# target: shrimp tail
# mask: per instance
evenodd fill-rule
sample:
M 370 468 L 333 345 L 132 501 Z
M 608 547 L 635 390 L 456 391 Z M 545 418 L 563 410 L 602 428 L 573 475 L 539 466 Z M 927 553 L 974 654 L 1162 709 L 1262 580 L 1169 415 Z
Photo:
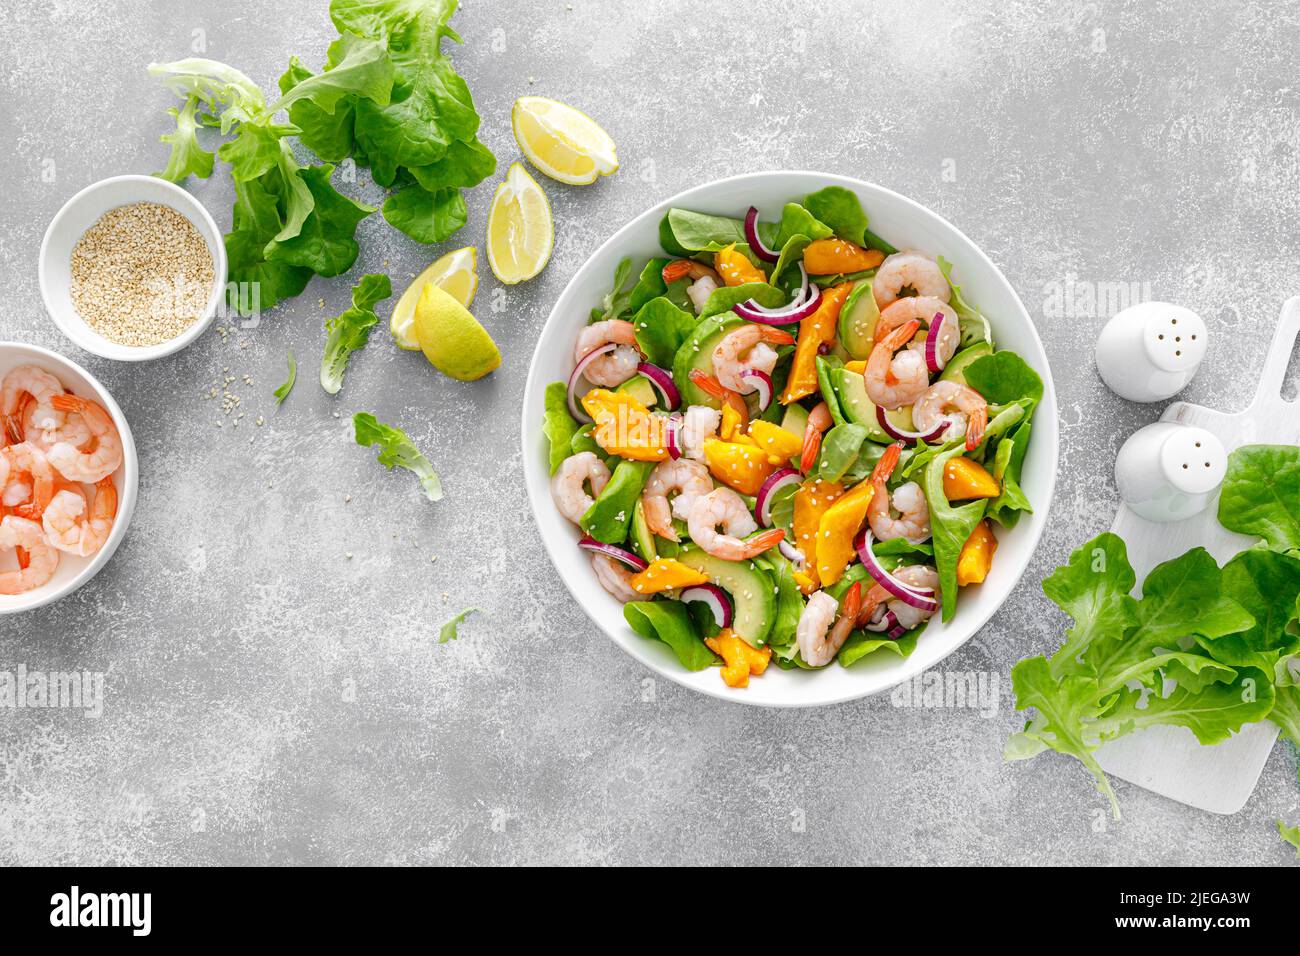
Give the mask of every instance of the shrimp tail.
M 761 340 L 770 344 L 777 345 L 789 345 L 794 344 L 796 340 L 794 336 L 787 332 L 781 329 L 770 327 L 764 327 L 760 335 Z
M 847 591 L 842 602 L 841 616 L 855 620 L 860 612 L 862 604 L 862 590 L 860 581 L 855 581 Z
M 987 405 L 982 405 L 971 413 L 968 419 L 965 444 L 966 451 L 974 451 L 983 440 L 988 421 L 988 412 Z
M 785 529 L 773 528 L 744 540 L 746 558 L 753 558 L 779 544 L 785 537 Z
M 889 480 L 900 459 L 901 452 L 904 446 L 902 442 L 897 442 L 888 446 L 873 469 L 869 480 L 873 483 Z
M 828 407 L 825 402 L 821 402 L 810 413 L 806 424 L 800 463 L 800 471 L 806 475 L 812 468 L 815 463 L 821 446 L 822 436 L 832 423 L 832 417 Z
M 689 374 L 690 381 L 707 394 L 719 401 L 727 404 L 740 415 L 742 428 L 748 425 L 748 408 L 745 403 L 743 396 L 725 387 L 716 378 L 705 373 L 698 369 L 692 369 Z
M 912 339 L 920 328 L 919 320 L 912 319 L 890 332 L 881 340 L 881 344 L 888 348 L 890 352 L 896 351 Z

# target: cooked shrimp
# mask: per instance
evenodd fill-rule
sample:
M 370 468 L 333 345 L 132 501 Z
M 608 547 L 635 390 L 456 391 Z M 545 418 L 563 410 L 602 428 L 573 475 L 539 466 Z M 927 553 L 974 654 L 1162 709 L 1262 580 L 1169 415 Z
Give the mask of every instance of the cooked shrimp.
M 715 270 L 704 264 L 691 260 L 681 259 L 672 261 L 665 265 L 661 273 L 664 282 L 670 284 L 684 278 L 690 278 L 693 282 L 687 289 L 687 294 L 695 308 L 697 315 L 702 312 L 711 294 L 723 285 L 723 280 Z
M 18 441 L 27 440 L 46 453 L 57 443 L 67 443 L 83 450 L 94 439 L 89 427 L 79 413 L 71 412 L 64 415 L 62 424 L 52 421 L 48 414 L 42 416 L 40 405 L 29 395 L 20 414 L 22 430 Z
M 912 320 L 890 332 L 885 338 L 875 344 L 869 356 L 864 374 L 865 389 L 872 402 L 884 409 L 894 409 L 914 403 L 929 386 L 929 374 L 924 355 L 910 348 L 899 352 L 912 338 L 919 327 L 917 320 Z
M 906 630 L 911 630 L 930 618 L 936 612 L 917 608 L 895 597 L 879 584 L 867 591 L 855 623 L 860 627 L 872 622 L 878 622 L 886 611 L 892 612 L 898 624 Z M 940 601 L 939 578 L 936 570 L 930 565 L 910 565 L 893 572 L 893 576 L 902 583 L 916 589 L 933 591 L 932 597 L 936 604 Z
M 696 461 L 705 461 L 703 448 L 705 440 L 717 435 L 721 421 L 721 412 L 708 406 L 694 405 L 686 409 L 679 434 L 683 455 Z
M 642 498 L 647 527 L 655 534 L 675 542 L 680 539 L 672 523 L 672 517 L 688 521 L 694 501 L 713 490 L 713 483 L 707 468 L 698 461 L 683 458 L 676 460 L 666 460 L 656 465 L 646 483 Z M 669 494 L 675 495 L 670 505 Z
M 927 431 L 936 426 L 945 418 L 951 423 L 941 436 L 943 441 L 955 440 L 964 434 L 966 438 L 965 446 L 967 450 L 974 450 L 982 442 L 988 419 L 988 407 L 984 397 L 968 386 L 950 381 L 939 381 L 925 390 L 917 399 L 913 407 L 913 423 L 919 431 Z
M 842 647 L 854 626 L 860 611 L 861 601 L 861 582 L 854 582 L 845 594 L 842 605 L 825 591 L 817 591 L 809 599 L 800 617 L 796 632 L 796 637 L 800 655 L 804 663 L 812 667 L 820 667 L 830 663 Z
M 928 329 L 937 316 L 941 316 L 942 324 L 939 331 L 938 354 L 941 362 L 945 363 L 954 354 L 960 342 L 960 324 L 956 312 L 940 299 L 929 296 L 914 296 L 898 300 L 881 312 L 875 328 L 875 342 L 880 341 L 889 332 L 913 319 L 917 319 L 922 328 Z M 924 350 L 924 340 L 917 340 L 914 346 Z
M 20 570 L 0 572 L 0 594 L 17 594 L 29 591 L 49 581 L 57 568 L 59 561 L 59 552 L 46 542 L 41 526 L 35 522 L 25 518 L 9 515 L 0 520 L 0 550 L 14 548 L 20 556 Z
M 8 373 L 0 384 L 0 415 L 4 416 L 6 430 L 12 443 L 18 443 L 23 429 L 21 410 L 28 396 L 34 399 L 37 407 L 35 411 L 44 428 L 62 424 L 62 416 L 53 409 L 52 400 L 54 396 L 63 394 L 64 388 L 54 375 L 34 365 L 23 365 L 15 368 Z
M 117 490 L 111 478 L 106 477 L 96 484 L 93 502 L 88 509 L 85 495 L 82 491 L 59 490 L 42 514 L 42 527 L 48 543 L 58 550 L 84 557 L 94 554 L 104 545 L 112 529 L 118 506 Z
M 712 364 L 717 379 L 722 386 L 742 394 L 755 391 L 756 387 L 741 381 L 741 373 L 747 370 L 755 370 L 770 375 L 777 361 L 777 352 L 770 346 L 794 344 L 795 339 L 791 334 L 780 329 L 752 323 L 746 323 L 725 335 L 713 351 Z
M 625 603 L 640 600 L 642 596 L 635 591 L 629 582 L 633 572 L 616 560 L 604 554 L 591 554 L 591 561 L 596 578 L 607 591 L 617 599 Z
M 740 428 L 745 428 L 748 424 L 748 408 L 742 395 L 735 391 L 725 387 L 715 378 L 697 369 L 692 369 L 689 374 L 690 381 L 703 391 L 720 402 L 729 405 L 740 417 Z
M 582 373 L 592 384 L 607 388 L 616 387 L 635 375 L 641 356 L 636 344 L 635 328 L 631 322 L 616 319 L 597 322 L 585 327 L 579 335 L 575 346 L 574 361 L 579 363 L 588 353 L 612 343 L 616 346 L 612 351 L 592 360 Z
M 720 487 L 696 499 L 688 518 L 688 529 L 693 542 L 708 553 L 726 560 L 739 561 L 750 559 L 773 547 L 786 535 L 783 529 L 771 529 L 747 540 L 740 540 L 756 530 L 758 526 L 744 502 L 736 492 L 729 488 Z M 724 528 L 723 533 L 717 532 L 719 527 Z
M 904 289 L 910 288 L 918 296 L 931 296 L 939 298 L 945 303 L 950 302 L 951 290 L 948 282 L 934 257 L 915 250 L 905 250 L 893 254 L 886 258 L 878 269 L 872 284 L 872 292 L 878 307 L 883 310 L 901 297 Z
M 926 498 L 920 486 L 914 482 L 908 482 L 895 489 L 891 498 L 887 482 L 898 462 L 902 447 L 900 442 L 888 447 L 874 468 L 870 478 L 874 492 L 868 506 L 867 517 L 869 525 L 876 538 L 883 541 L 904 538 L 913 544 L 920 544 L 931 537 L 929 509 Z
M 67 479 L 89 483 L 94 483 L 114 472 L 123 462 L 123 450 L 120 435 L 107 411 L 96 402 L 71 394 L 62 394 L 52 398 L 51 403 L 57 412 L 76 413 L 83 419 L 93 438 L 93 450 L 87 452 L 67 442 L 59 442 L 53 445 L 48 454 L 50 464 Z
M 830 428 L 833 422 L 832 416 L 826 403 L 822 401 L 813 409 L 808 418 L 805 429 L 800 465 L 801 472 L 806 474 L 811 471 L 816 462 L 824 432 Z
M 611 474 L 607 466 L 592 452 L 586 451 L 571 456 L 563 461 L 551 480 L 551 493 L 557 508 L 561 514 L 573 523 L 578 524 L 581 518 L 604 488 Z M 592 490 L 590 495 L 586 490 L 588 484 Z
M 56 476 L 46 455 L 30 443 L 24 442 L 0 449 L 0 456 L 5 462 L 4 470 L 6 474 L 3 496 L 0 500 L 16 514 L 24 518 L 38 519 L 53 496 Z

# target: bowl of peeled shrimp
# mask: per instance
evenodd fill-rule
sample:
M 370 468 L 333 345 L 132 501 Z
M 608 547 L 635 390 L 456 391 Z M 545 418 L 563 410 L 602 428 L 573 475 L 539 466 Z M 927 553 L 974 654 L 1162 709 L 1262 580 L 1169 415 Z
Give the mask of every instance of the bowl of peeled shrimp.
M 108 561 L 125 534 L 135 504 L 138 482 L 138 460 L 129 426 L 121 410 L 106 389 L 81 366 L 47 349 L 19 343 L 0 341 L 0 421 L 3 425 L 0 453 L 0 615 L 30 610 L 63 598 L 91 579 Z
M 933 667 L 976 635 L 1010 596 L 1030 562 L 1045 526 L 1055 485 L 1058 443 L 1056 396 L 1047 357 L 1032 320 L 1007 279 L 974 242 L 938 214 L 889 189 L 849 177 L 812 172 L 784 171 L 747 174 L 702 185 L 662 201 L 626 224 L 585 260 L 556 302 L 538 340 L 524 394 L 522 422 L 523 469 L 530 504 L 543 543 L 565 586 L 582 609 L 614 643 L 655 672 L 690 689 L 728 701 L 772 707 L 802 707 L 832 704 L 887 691 Z M 601 579 L 602 554 L 589 554 L 590 539 L 580 546 L 582 531 L 561 509 L 552 493 L 548 438 L 541 426 L 548 384 L 571 382 L 580 364 L 603 352 L 574 350 L 591 314 L 609 292 L 611 276 L 625 256 L 637 263 L 667 254 L 660 244 L 660 225 L 671 207 L 739 220 L 751 206 L 766 221 L 780 218 L 784 203 L 830 186 L 838 186 L 856 194 L 870 221 L 870 229 L 901 250 L 921 250 L 952 262 L 953 280 L 992 322 L 999 347 L 1014 350 L 1042 377 L 1044 393 L 1033 418 L 1033 438 L 1023 463 L 1021 485 L 1034 510 L 999 535 L 997 557 L 982 584 L 964 589 L 952 618 L 926 627 L 909 656 L 875 653 L 846 667 L 834 661 L 815 670 L 767 668 L 741 688 L 727 686 L 715 667 L 687 670 L 666 643 L 638 635 L 624 617 L 625 587 Z M 693 287 L 688 296 L 700 311 Z

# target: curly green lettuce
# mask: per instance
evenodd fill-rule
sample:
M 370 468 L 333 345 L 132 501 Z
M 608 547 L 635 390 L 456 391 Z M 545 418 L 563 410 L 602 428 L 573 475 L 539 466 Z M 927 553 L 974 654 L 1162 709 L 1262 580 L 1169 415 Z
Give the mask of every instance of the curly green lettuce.
M 367 345 L 371 330 L 379 321 L 374 305 L 392 295 L 391 281 L 386 274 L 366 274 L 352 290 L 352 306 L 339 315 L 329 320 L 325 326 L 328 336 L 322 359 L 320 377 L 322 387 L 328 394 L 337 394 L 341 388 L 351 354 Z
M 372 413 L 355 413 L 353 420 L 355 441 L 360 446 L 379 446 L 378 461 L 390 470 L 396 467 L 401 467 L 414 473 L 420 482 L 422 492 L 429 501 L 439 501 L 443 496 L 440 480 L 429 461 L 401 429 L 379 422 Z

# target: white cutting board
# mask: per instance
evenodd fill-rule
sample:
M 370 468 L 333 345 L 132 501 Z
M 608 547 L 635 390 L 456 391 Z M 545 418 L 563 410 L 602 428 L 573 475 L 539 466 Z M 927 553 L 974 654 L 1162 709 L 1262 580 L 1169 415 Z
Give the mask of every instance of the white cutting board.
M 1174 800 L 1214 813 L 1233 814 L 1242 809 L 1253 791 L 1280 730 L 1269 721 L 1246 726 L 1241 733 L 1216 746 L 1201 746 L 1190 730 L 1180 727 L 1150 727 L 1106 744 L 1098 752 L 1098 760 L 1106 772 Z M 1214 433 L 1229 452 L 1240 445 L 1260 443 L 1300 445 L 1300 403 L 1283 401 L 1281 391 L 1300 327 L 1300 297 L 1291 298 L 1284 304 L 1278 326 L 1267 353 L 1256 396 L 1248 409 L 1230 414 L 1183 402 L 1173 402 L 1160 420 L 1198 426 Z M 1225 530 L 1217 521 L 1217 498 L 1201 515 L 1179 522 L 1153 524 L 1121 505 L 1111 529 L 1126 541 L 1130 560 L 1141 582 L 1154 566 L 1199 545 L 1205 547 L 1220 564 L 1257 541 Z

